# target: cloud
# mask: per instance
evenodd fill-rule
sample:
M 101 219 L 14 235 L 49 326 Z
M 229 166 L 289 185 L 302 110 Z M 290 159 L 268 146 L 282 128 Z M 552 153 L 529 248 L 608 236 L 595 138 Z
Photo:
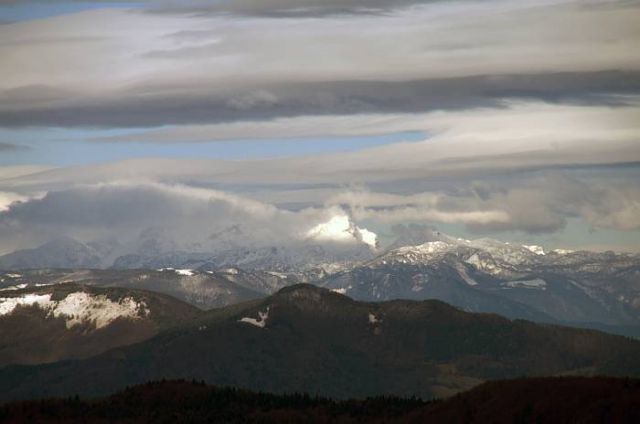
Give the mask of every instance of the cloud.
M 639 6 L 633 2 L 591 2 L 564 0 L 537 2 L 490 0 L 480 2 L 397 0 L 303 2 L 290 0 L 240 0 L 231 2 L 148 5 L 137 10 L 110 8 L 0 26 L 0 125 L 16 133 L 35 126 L 73 128 L 72 134 L 91 134 L 88 143 L 170 143 L 296 137 L 345 137 L 412 132 L 424 133 L 424 139 L 347 152 L 253 160 L 180 160 L 149 158 L 54 169 L 0 169 L 0 208 L 0 249 L 24 247 L 65 234 L 87 241 L 113 234 L 120 238 L 139 237 L 142 229 L 166 228 L 166 237 L 181 246 L 207 246 L 206 237 L 242 220 L 253 244 L 293 241 L 340 213 L 382 226 L 405 221 L 462 225 L 474 232 L 518 231 L 534 234 L 560 232 L 573 218 L 597 228 L 637 231 L 639 191 L 629 182 L 638 180 L 640 121 L 640 60 L 637 55 Z M 119 128 L 96 139 L 86 128 Z M 18 196 L 24 202 L 10 204 Z
M 508 181 L 492 179 L 450 182 L 446 186 L 411 194 L 388 191 L 375 191 L 364 186 L 360 188 L 336 188 L 327 191 L 327 197 L 296 210 L 290 210 L 265 202 L 221 191 L 183 185 L 132 181 L 82 186 L 51 192 L 40 198 L 23 199 L 18 203 L 5 202 L 5 210 L 0 212 L 0 252 L 33 246 L 64 236 L 87 242 L 92 241 L 116 240 L 124 247 L 121 253 L 130 253 L 145 245 L 144 240 L 152 239 L 166 250 L 213 251 L 234 246 L 245 247 L 294 246 L 306 240 L 314 230 L 351 217 L 354 221 L 355 234 L 369 234 L 363 227 L 373 223 L 375 227 L 411 222 L 433 225 L 450 224 L 464 225 L 470 233 L 518 232 L 522 234 L 547 234 L 561 232 L 570 220 L 579 219 L 593 228 L 632 231 L 640 230 L 640 190 L 626 179 L 596 180 L 564 172 L 547 172 L 517 176 Z M 239 229 L 240 235 L 221 244 L 219 235 L 228 232 L 229 228 Z
M 150 9 L 154 12 L 175 12 L 205 14 L 230 14 L 269 17 L 321 17 L 331 15 L 368 14 L 379 14 L 413 6 L 442 2 L 443 0 L 310 0 L 240 0 L 216 2 L 195 1 L 182 2 L 166 2 Z
M 182 185 L 145 182 L 124 182 L 83 186 L 50 192 L 44 196 L 5 205 L 5 210 L 0 212 L 0 252 L 30 247 L 64 236 L 87 242 L 94 241 L 117 240 L 121 247 L 120 254 L 132 253 L 145 246 L 145 240 L 153 240 L 154 246 L 162 245 L 163 249 L 210 252 L 235 246 L 243 247 L 296 246 L 321 230 L 340 222 L 339 235 L 347 237 L 341 228 L 354 229 L 353 243 L 370 232 L 363 228 L 372 224 L 374 228 L 409 222 L 433 225 L 450 224 L 464 225 L 468 232 L 483 234 L 516 230 L 522 234 L 545 234 L 559 232 L 565 228 L 569 220 L 580 219 L 592 228 L 631 231 L 640 230 L 640 191 L 632 183 L 615 180 L 597 183 L 565 173 L 551 172 L 509 180 L 478 180 L 450 184 L 447 188 L 409 194 L 373 191 L 365 187 L 358 189 L 336 189 L 324 201 L 296 210 L 288 210 L 268 203 L 221 191 Z M 343 244 L 344 237 L 320 238 L 313 236 L 319 242 Z M 234 227 L 239 236 L 229 239 L 219 238 Z M 352 217 L 354 224 L 348 223 L 347 217 Z
M 0 152 L 7 152 L 21 150 L 27 149 L 27 147 L 11 143 L 1 142 L 0 143 Z
M 553 233 L 564 229 L 569 219 L 578 218 L 586 222 L 593 228 L 623 230 L 640 230 L 640 190 L 628 184 L 595 184 L 561 173 L 546 173 L 532 178 L 519 178 L 509 182 L 473 182 L 469 184 L 458 183 L 456 192 L 437 191 L 405 195 L 365 191 L 344 191 L 327 200 L 328 205 L 339 205 L 350 211 L 356 219 L 377 221 L 392 224 L 414 222 L 434 224 L 443 223 L 464 223 L 470 232 L 482 232 L 519 231 L 525 233 Z
M 329 128 L 337 134 L 365 134 L 372 129 L 408 127 L 426 132 L 425 141 L 397 143 L 357 151 L 270 159 L 225 161 L 209 160 L 138 159 L 98 165 L 61 168 L 24 176 L 0 182 L 0 190 L 19 192 L 62 190 L 74 184 L 92 184 L 110 182 L 117 178 L 192 184 L 244 191 L 254 189 L 269 197 L 274 191 L 291 190 L 291 196 L 304 190 L 333 188 L 360 183 L 375 189 L 386 186 L 417 192 L 439 183 L 501 176 L 509 178 L 515 173 L 640 163 L 640 152 L 637 147 L 640 130 L 640 107 L 621 108 L 554 105 L 536 102 L 506 104 L 502 109 L 484 108 L 471 111 L 437 112 L 422 115 L 360 116 L 353 120 L 304 118 L 299 121 L 282 121 L 263 126 L 256 124 L 248 126 L 245 134 L 257 133 L 266 127 L 266 133 L 284 131 L 291 125 L 292 132 L 322 132 Z M 220 135 L 242 134 L 242 127 L 220 127 Z M 212 134 L 216 132 L 216 127 L 208 127 Z M 295 203 L 295 196 L 288 199 Z
M 115 240 L 123 246 L 123 253 L 128 253 L 146 239 L 153 238 L 155 243 L 164 244 L 168 250 L 180 250 L 209 252 L 228 249 L 235 243 L 247 248 L 266 246 L 288 246 L 305 241 L 311 229 L 345 212 L 337 207 L 309 208 L 296 212 L 279 209 L 271 205 L 220 191 L 185 186 L 145 182 L 123 182 L 78 187 L 60 191 L 53 191 L 40 198 L 10 204 L 4 211 L 0 211 L 0 252 L 30 247 L 62 237 L 70 237 L 86 242 Z M 219 240 L 219 235 L 228 232 L 230 228 L 237 228 L 240 235 L 232 240 Z M 327 240 L 330 246 L 333 240 Z
M 547 2 L 536 4 L 491 0 L 477 3 L 431 2 L 410 11 L 400 9 L 388 14 L 333 16 L 311 19 L 280 19 L 173 13 L 154 14 L 114 9 L 92 11 L 0 27 L 1 80 L 0 85 L 0 126 L 135 127 L 251 121 L 306 115 L 347 115 L 381 113 L 407 113 L 500 106 L 505 99 L 525 98 L 556 102 L 591 104 L 621 104 L 621 95 L 640 92 L 635 28 L 640 8 L 586 8 L 582 2 Z M 262 7 L 262 2 L 233 2 L 228 7 Z M 266 9 L 293 4 L 293 1 L 267 3 Z M 389 2 L 394 8 L 411 2 Z
M 8 210 L 11 205 L 15 202 L 28 200 L 28 197 L 16 193 L 6 192 L 0 192 L 0 212 L 3 211 Z

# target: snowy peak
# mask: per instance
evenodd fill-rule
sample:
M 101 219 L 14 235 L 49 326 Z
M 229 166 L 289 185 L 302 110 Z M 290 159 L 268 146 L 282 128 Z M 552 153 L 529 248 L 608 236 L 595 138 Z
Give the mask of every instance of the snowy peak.
M 388 247 L 388 250 L 392 250 L 397 248 L 409 246 L 416 246 L 431 242 L 439 241 L 451 244 L 456 244 L 457 239 L 440 232 L 436 229 L 416 224 L 411 224 L 407 225 L 397 225 L 392 228 L 393 233 L 397 235 L 395 242 Z
M 99 266 L 101 262 L 100 255 L 92 248 L 71 238 L 65 237 L 53 240 L 33 249 L 29 249 L 19 250 L 0 257 L 0 269 L 18 269 L 41 268 L 90 268 Z
M 538 245 L 523 245 L 523 247 L 532 252 L 538 255 L 544 256 L 546 254 L 543 247 Z
M 366 229 L 358 227 L 351 219 L 348 215 L 344 214 L 334 216 L 327 221 L 316 225 L 307 232 L 306 238 L 321 242 L 353 243 L 358 242 L 363 243 L 374 249 L 377 247 L 377 235 L 373 232 Z
M 514 266 L 539 264 L 547 259 L 543 246 L 513 244 L 493 239 L 485 238 L 470 240 L 453 237 L 432 229 L 418 226 L 395 229 L 396 232 L 400 232 L 400 236 L 386 253 L 373 260 L 371 264 L 390 264 L 394 263 L 407 264 L 426 264 L 441 260 L 449 255 L 457 262 L 467 263 L 486 273 L 494 275 L 510 271 Z M 399 246 L 408 240 L 429 240 L 420 244 Z M 417 234 L 411 234 L 411 230 L 415 230 Z
M 433 241 L 414 246 L 405 246 L 394 249 L 379 257 L 373 260 L 370 264 L 380 264 L 384 265 L 396 263 L 405 264 L 418 264 L 427 263 L 446 254 L 456 248 L 456 245 L 447 243 L 442 241 Z

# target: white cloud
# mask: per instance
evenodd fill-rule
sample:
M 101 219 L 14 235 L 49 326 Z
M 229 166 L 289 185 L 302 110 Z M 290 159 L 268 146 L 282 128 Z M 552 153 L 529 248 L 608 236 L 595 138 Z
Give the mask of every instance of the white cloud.
M 8 192 L 0 192 L 0 211 L 4 211 L 8 209 L 11 204 L 18 201 L 24 201 L 28 199 L 28 197 L 14 193 Z
M 345 242 L 338 233 L 315 235 L 312 229 L 345 216 L 345 212 L 340 208 L 309 208 L 296 212 L 287 211 L 268 204 L 220 191 L 178 185 L 121 182 L 78 187 L 62 191 L 51 192 L 42 198 L 11 205 L 7 210 L 0 212 L 0 253 L 30 247 L 61 237 L 70 237 L 85 242 L 114 240 L 130 249 L 136 249 L 147 240 L 153 240 L 154 245 L 166 250 L 213 251 L 228 249 L 235 244 L 246 247 L 283 246 L 304 242 L 310 237 L 324 243 Z M 351 244 L 371 241 L 372 234 L 361 235 L 359 228 L 347 220 Z M 227 232 L 231 227 L 239 229 L 231 241 L 218 236 Z

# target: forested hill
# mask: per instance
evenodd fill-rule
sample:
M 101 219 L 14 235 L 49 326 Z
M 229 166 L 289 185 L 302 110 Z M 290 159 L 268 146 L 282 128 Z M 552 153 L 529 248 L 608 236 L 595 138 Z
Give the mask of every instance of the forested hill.
M 0 407 L 0 421 L 17 423 L 50 422 L 120 422 L 135 423 L 218 422 L 280 423 L 285 422 L 324 423 L 482 423 L 486 422 L 501 423 L 521 422 L 632 423 L 640 422 L 640 380 L 608 378 L 565 377 L 524 379 L 489 382 L 446 400 L 429 402 L 414 398 L 381 397 L 364 400 L 350 400 L 336 401 L 326 398 L 311 397 L 304 394 L 278 395 L 209 386 L 199 382 L 165 381 L 145 384 L 133 387 L 106 398 L 87 400 L 76 398 L 18 402 Z

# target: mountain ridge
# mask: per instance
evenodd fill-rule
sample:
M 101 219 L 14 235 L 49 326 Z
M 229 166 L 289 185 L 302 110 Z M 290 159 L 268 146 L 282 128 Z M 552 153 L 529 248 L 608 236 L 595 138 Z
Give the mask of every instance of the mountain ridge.
M 371 303 L 359 302 L 342 295 L 309 284 L 288 287 L 265 299 L 207 312 L 191 324 L 165 331 L 150 339 L 134 345 L 114 349 L 89 359 L 31 367 L 13 366 L 0 369 L 0 392 L 3 400 L 60 396 L 81 392 L 91 396 L 110 393 L 126 386 L 164 378 L 203 379 L 207 382 L 264 391 L 285 392 L 305 391 L 315 394 L 343 398 L 391 394 L 400 395 L 447 396 L 489 380 L 522 376 L 574 374 L 640 375 L 640 342 L 595 331 L 568 328 L 507 319 L 494 314 L 471 314 L 439 301 L 395 301 Z

